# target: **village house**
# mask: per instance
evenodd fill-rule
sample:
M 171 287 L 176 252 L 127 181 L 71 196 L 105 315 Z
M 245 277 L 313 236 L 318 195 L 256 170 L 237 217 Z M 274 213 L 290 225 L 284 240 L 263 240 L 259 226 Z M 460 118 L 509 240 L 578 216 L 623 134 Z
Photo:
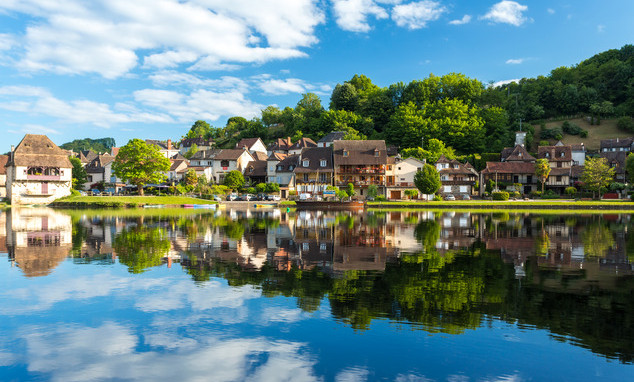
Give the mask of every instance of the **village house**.
M 91 189 L 97 183 L 103 182 L 104 183 L 116 183 L 117 181 L 113 173 L 112 168 L 115 158 L 109 154 L 98 154 L 88 163 L 84 167 L 87 174 L 87 180 L 84 185 L 84 189 L 87 190 Z
M 327 147 L 323 148 L 315 147 L 303 149 L 298 160 L 298 165 L 295 169 L 296 179 L 295 177 L 297 193 L 308 193 L 314 195 L 321 195 L 326 188 L 333 184 L 333 176 L 334 170 L 332 152 L 331 148 Z
M 600 153 L 609 152 L 632 152 L 634 149 L 634 138 L 617 138 L 613 139 L 600 140 Z
M 414 177 L 417 171 L 422 170 L 426 162 L 413 157 L 409 157 L 405 159 L 401 159 L 399 155 L 395 157 L 388 157 L 388 162 L 393 161 L 393 164 L 388 163 L 386 167 L 386 197 L 390 199 L 405 199 L 405 190 L 417 189 L 414 183 Z
M 505 190 L 511 192 L 515 192 L 515 184 L 519 184 L 520 194 L 528 194 L 533 191 L 537 191 L 538 180 L 535 174 L 535 164 L 536 158 L 529 154 L 522 145 L 516 145 L 515 147 L 502 149 L 501 158 L 501 162 L 487 162 L 485 169 L 481 171 L 480 194 L 484 193 L 487 182 L 492 179 L 496 184 L 499 190 Z
M 173 145 L 171 139 L 169 139 L 166 141 L 155 140 L 145 139 L 145 143 L 149 145 L 153 145 L 157 147 L 162 155 L 169 159 L 178 154 L 179 150 Z
M 6 173 L 7 195 L 12 204 L 47 204 L 59 198 L 70 195 L 72 184 L 72 166 L 66 151 L 61 149 L 46 136 L 42 135 L 27 134 L 18 145 L 10 154 L 6 166 Z
M 218 184 L 222 184 L 227 173 L 235 170 L 244 173 L 248 163 L 254 160 L 253 155 L 246 149 L 213 149 L 199 152 L 193 155 L 190 162 L 192 167 L 199 176 L 204 176 L 207 181 L 212 181 Z
M 296 175 L 294 170 L 298 165 L 300 155 L 289 155 L 277 154 L 273 153 L 267 162 L 267 178 L 269 183 L 278 183 L 280 187 L 281 198 L 287 198 L 291 193 L 296 191 L 295 184 Z
M 5 155 L 0 155 L 0 198 L 5 198 L 7 195 L 6 190 L 7 192 L 6 183 L 6 170 L 5 166 L 8 162 L 9 156 Z
M 213 148 L 213 139 L 206 139 L 202 137 L 196 138 L 185 138 L 180 141 L 178 150 L 181 155 L 184 155 L 191 150 L 191 148 L 195 146 L 197 149 L 197 151 L 209 150 L 209 149 Z
M 294 155 L 300 155 L 303 149 L 317 147 L 317 143 L 315 143 L 312 139 L 308 138 L 300 138 L 299 140 L 292 145 L 289 149 L 289 154 Z
M 267 153 L 269 156 L 274 153 L 283 154 L 289 154 L 289 151 L 293 144 L 290 137 L 285 138 L 279 138 L 268 146 Z
M 571 186 L 571 169 L 574 162 L 572 156 L 572 147 L 569 145 L 562 145 L 548 146 L 542 146 L 538 147 L 538 159 L 547 159 L 551 168 L 549 175 L 545 183 L 545 189 L 549 189 L 559 194 L 563 194 L 565 188 Z
M 470 163 L 461 163 L 455 159 L 449 160 L 442 154 L 436 163 L 436 168 L 439 173 L 442 185 L 438 193 L 443 196 L 452 195 L 463 200 L 466 196 L 470 196 L 477 192 L 476 187 L 479 175 Z
M 246 149 L 252 154 L 258 152 L 266 154 L 267 153 L 267 149 L 263 142 L 260 138 L 244 138 L 235 144 L 235 149 Z
M 167 174 L 167 179 L 168 183 L 175 183 L 179 182 L 183 180 L 185 175 L 189 169 L 189 162 L 186 158 L 179 154 L 173 158 L 170 159 L 171 164 L 170 169 Z
M 327 134 L 318 141 L 317 144 L 318 147 L 331 147 L 335 141 L 343 140 L 346 134 L 346 132 L 340 131 L 335 131 Z
M 375 184 L 378 188 L 378 195 L 385 195 L 386 168 L 388 160 L 386 146 L 384 140 L 349 140 L 345 141 L 341 140 L 333 143 L 334 172 L 335 176 L 335 185 L 341 188 L 346 188 L 350 182 L 352 183 L 357 196 L 363 199 L 365 199 L 367 187 Z
M 627 178 L 626 173 L 625 166 L 627 155 L 634 150 L 634 138 L 617 138 L 613 139 L 601 140 L 600 145 L 600 151 L 599 153 L 600 157 L 605 158 L 609 166 L 615 169 L 615 181 L 625 183 Z
M 189 168 L 193 169 L 199 177 L 203 177 L 207 180 L 213 179 L 213 160 L 217 154 L 223 150 L 221 149 L 209 149 L 196 152 L 190 159 Z

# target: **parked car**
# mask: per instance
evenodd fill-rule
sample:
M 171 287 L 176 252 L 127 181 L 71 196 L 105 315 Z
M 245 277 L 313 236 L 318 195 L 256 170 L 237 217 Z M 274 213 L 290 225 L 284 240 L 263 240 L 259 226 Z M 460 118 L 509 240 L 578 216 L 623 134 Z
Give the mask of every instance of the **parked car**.
M 213 200 L 217 202 L 221 202 L 222 200 L 222 198 L 218 195 L 212 195 L 211 200 Z
M 256 196 L 252 194 L 245 194 L 244 196 L 243 194 L 242 200 L 247 201 L 252 201 L 256 200 Z
M 455 195 L 449 194 L 444 197 L 444 200 L 449 201 L 454 201 L 457 199 L 453 196 Z
M 299 194 L 299 200 L 302 201 L 308 200 L 311 199 L 311 194 L 307 193 L 303 193 Z
M 226 201 L 236 201 L 238 199 L 238 195 L 234 193 L 230 194 L 228 194 L 226 198 Z
M 471 200 L 471 197 L 469 195 L 465 194 L 462 196 L 462 200 Z
M 267 200 L 267 195 L 264 193 L 258 193 L 256 196 L 256 198 L 258 201 L 262 201 Z
M 279 201 L 281 200 L 280 196 L 275 194 L 270 194 L 272 195 L 267 195 L 267 196 L 266 200 L 273 201 Z
M 97 196 L 99 196 L 101 194 L 100 190 L 96 189 L 92 189 L 91 191 L 92 195 Z

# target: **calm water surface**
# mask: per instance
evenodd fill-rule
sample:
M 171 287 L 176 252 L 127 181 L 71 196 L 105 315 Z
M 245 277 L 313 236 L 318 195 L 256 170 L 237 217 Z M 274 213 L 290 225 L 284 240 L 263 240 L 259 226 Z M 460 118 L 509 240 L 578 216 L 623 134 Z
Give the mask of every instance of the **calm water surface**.
M 446 212 L 374 212 L 360 213 L 261 211 L 225 211 L 211 212 L 155 210 L 138 212 L 124 211 L 64 211 L 32 208 L 11 210 L 0 216 L 0 381 L 44 380 L 65 381 L 103 380 L 298 381 L 542 381 L 632 380 L 634 355 L 634 222 L 629 215 L 558 215 Z

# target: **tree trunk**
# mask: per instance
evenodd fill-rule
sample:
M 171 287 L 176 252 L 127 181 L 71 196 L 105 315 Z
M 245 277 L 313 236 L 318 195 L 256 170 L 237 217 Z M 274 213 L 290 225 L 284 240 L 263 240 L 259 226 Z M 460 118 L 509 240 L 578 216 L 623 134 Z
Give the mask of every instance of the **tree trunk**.
M 143 185 L 139 184 L 137 186 L 139 196 L 144 196 L 144 192 Z

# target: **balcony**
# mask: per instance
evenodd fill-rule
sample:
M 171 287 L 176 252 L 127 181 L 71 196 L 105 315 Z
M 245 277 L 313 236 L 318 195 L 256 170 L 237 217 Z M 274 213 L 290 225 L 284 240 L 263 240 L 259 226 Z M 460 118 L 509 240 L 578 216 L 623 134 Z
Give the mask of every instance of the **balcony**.
M 355 186 L 360 187 L 366 187 L 370 185 L 384 186 L 385 184 L 384 182 L 380 181 L 338 181 L 337 183 L 336 181 L 336 186 L 341 187 L 345 187 L 349 184 L 347 183 L 351 183 Z
M 53 181 L 60 181 L 62 176 L 58 175 L 27 175 L 27 180 L 34 180 Z
M 385 170 L 384 166 L 370 167 L 357 167 L 345 166 L 341 166 L 337 169 L 337 173 L 344 174 L 372 174 L 383 175 L 385 174 Z
M 404 187 L 411 188 L 416 187 L 414 183 L 412 182 L 386 182 L 386 186 L 389 187 Z

